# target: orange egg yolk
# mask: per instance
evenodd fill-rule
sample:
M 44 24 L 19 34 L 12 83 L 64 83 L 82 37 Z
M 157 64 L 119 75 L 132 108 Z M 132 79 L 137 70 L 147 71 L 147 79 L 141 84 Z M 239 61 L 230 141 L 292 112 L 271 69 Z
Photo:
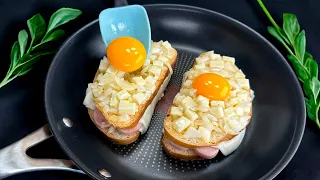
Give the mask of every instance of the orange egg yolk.
M 121 71 L 128 72 L 132 72 L 138 69 L 143 65 L 145 60 L 146 60 L 146 51 L 142 43 L 138 40 L 134 38 L 130 37 L 121 37 L 114 39 L 108 46 L 106 51 L 108 60 L 112 66 Z
M 219 75 L 212 73 L 204 73 L 195 78 L 193 82 L 192 87 L 197 90 L 197 94 L 205 97 L 211 100 L 223 100 L 227 98 L 229 96 L 230 92 L 230 85 L 226 79 Z

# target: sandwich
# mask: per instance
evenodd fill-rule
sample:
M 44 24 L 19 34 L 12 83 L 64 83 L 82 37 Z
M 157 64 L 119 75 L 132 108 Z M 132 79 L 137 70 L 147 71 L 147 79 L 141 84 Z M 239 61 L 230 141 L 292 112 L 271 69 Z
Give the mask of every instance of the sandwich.
M 212 51 L 204 53 L 197 57 L 192 68 L 185 73 L 180 91 L 176 95 L 164 121 L 164 134 L 162 140 L 163 148 L 167 154 L 176 158 L 185 160 L 206 159 L 213 159 L 220 151 L 224 155 L 228 155 L 237 149 L 241 142 L 245 134 L 245 130 L 250 121 L 252 114 L 252 103 L 255 93 L 251 90 L 249 81 L 244 74 L 235 64 L 235 58 L 216 54 Z
M 90 118 L 95 125 L 111 141 L 123 145 L 129 144 L 134 142 L 143 134 L 147 131 L 156 103 L 160 100 L 173 72 L 173 68 L 177 57 L 177 52 L 168 41 L 151 42 L 150 54 L 141 68 L 133 72 L 123 72 L 118 70 L 109 63 L 105 56 L 101 61 L 95 76 L 93 82 L 88 84 L 85 97 L 83 104 L 87 107 Z

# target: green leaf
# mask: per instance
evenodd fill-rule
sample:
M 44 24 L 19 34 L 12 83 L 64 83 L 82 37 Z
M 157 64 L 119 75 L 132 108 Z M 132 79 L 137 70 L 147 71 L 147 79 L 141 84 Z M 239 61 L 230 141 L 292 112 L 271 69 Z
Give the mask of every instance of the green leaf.
M 54 13 L 52 15 L 50 18 L 48 28 L 46 34 L 46 35 L 48 34 L 54 29 L 76 18 L 83 12 L 77 9 L 67 8 L 61 8 Z
M 283 29 L 279 29 L 278 32 L 278 33 L 285 42 L 289 45 L 290 45 L 290 42 L 286 34 Z
M 305 98 L 306 105 L 307 111 L 308 116 L 311 120 L 316 121 L 316 114 L 314 113 L 318 113 L 316 110 L 316 108 L 314 104 L 313 105 L 313 101 L 314 100 Z
M 299 60 L 303 62 L 305 52 L 306 48 L 306 41 L 305 32 L 303 29 L 297 36 L 295 40 L 294 48 L 296 55 Z
M 27 34 L 26 30 L 21 30 L 18 35 L 18 40 L 20 48 L 20 57 L 22 57 L 25 51 L 27 45 L 28 37 L 28 32 Z
M 310 58 L 308 58 L 305 62 L 304 66 L 305 66 L 308 71 L 308 72 L 310 76 L 310 77 L 314 77 L 318 78 L 318 65 L 315 60 L 314 60 Z
M 304 60 L 305 62 L 308 58 L 313 59 L 313 57 L 310 53 L 306 52 L 305 53 Z
M 285 43 L 281 36 L 276 29 L 277 28 L 271 27 L 273 26 L 268 26 L 267 29 L 269 33 L 273 36 L 284 45 L 285 45 Z
M 15 67 L 13 75 L 14 74 L 20 74 L 22 73 L 24 69 L 28 69 L 32 68 L 32 65 L 37 62 L 40 58 L 42 56 L 56 53 L 56 50 L 49 50 L 51 51 L 46 51 L 40 52 L 30 55 L 31 54 L 26 54 L 22 59 L 19 64 Z
M 288 55 L 288 58 L 291 62 L 293 66 L 297 76 L 300 81 L 304 83 L 307 81 L 308 81 L 309 77 L 307 69 L 303 66 L 303 65 L 298 59 L 291 55 Z
M 46 28 L 46 24 L 44 19 L 43 18 L 40 14 L 37 14 L 35 15 L 27 21 L 27 23 L 30 33 L 31 37 L 31 41 L 29 49 L 32 47 L 33 43 L 37 41 L 41 38 L 42 38 L 45 33 Z
M 62 30 L 58 29 L 59 30 L 56 30 L 51 33 L 47 36 L 45 36 L 41 43 L 42 44 L 50 41 L 54 41 L 59 39 L 64 36 L 65 32 L 66 31 Z
M 311 99 L 311 97 L 313 101 L 314 100 L 313 104 L 318 104 L 317 101 L 319 95 L 320 89 L 320 84 L 319 80 L 315 77 L 314 76 L 311 80 L 304 83 L 303 87 L 307 96 Z
M 296 37 L 300 31 L 300 26 L 299 24 L 296 16 L 292 14 L 286 13 L 284 13 L 283 16 L 283 29 L 287 36 L 292 46 L 293 44 L 294 46 L 294 42 Z
M 20 55 L 19 44 L 17 40 L 13 45 L 12 47 L 10 56 L 11 62 L 12 65 L 16 64 L 17 61 Z

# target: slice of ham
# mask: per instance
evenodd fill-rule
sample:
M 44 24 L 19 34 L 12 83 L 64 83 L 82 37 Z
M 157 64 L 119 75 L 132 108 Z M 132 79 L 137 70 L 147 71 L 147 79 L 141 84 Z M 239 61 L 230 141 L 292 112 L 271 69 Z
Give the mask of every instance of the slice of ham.
M 108 123 L 102 113 L 96 108 L 94 111 L 94 113 L 93 117 L 96 124 L 101 128 L 107 128 L 111 126 L 112 125 Z
M 141 123 L 136 123 L 138 124 L 134 127 L 129 129 L 119 129 L 117 130 L 123 134 L 127 135 L 131 135 L 137 133 L 139 130 L 141 126 Z
M 199 156 L 205 159 L 211 159 L 213 158 L 218 154 L 219 150 L 219 149 L 212 147 L 200 147 L 195 149 L 194 148 L 194 152 Z
M 187 148 L 180 146 L 176 144 L 170 140 L 169 141 L 172 147 L 176 149 L 182 151 L 186 151 L 190 149 L 188 148 Z

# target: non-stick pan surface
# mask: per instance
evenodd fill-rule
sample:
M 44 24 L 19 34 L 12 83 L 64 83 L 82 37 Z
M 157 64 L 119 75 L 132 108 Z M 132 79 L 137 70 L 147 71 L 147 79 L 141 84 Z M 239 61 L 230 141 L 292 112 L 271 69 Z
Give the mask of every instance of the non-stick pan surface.
M 239 22 L 218 13 L 203 9 L 179 5 L 147 5 L 146 8 L 149 16 L 153 41 L 167 40 L 178 50 L 179 54 L 172 79 L 169 86 L 179 86 L 182 79 L 182 74 L 190 68 L 196 56 L 205 51 L 213 50 L 217 53 L 236 57 L 236 64 L 242 69 L 249 79 L 256 96 L 253 105 L 253 116 L 241 146 L 234 153 L 227 157 L 220 155 L 213 160 L 197 161 L 183 161 L 171 158 L 163 152 L 161 144 L 164 114 L 155 112 L 148 132 L 140 137 L 139 141 L 131 145 L 125 146 L 116 145 L 108 141 L 99 131 L 90 120 L 85 107 L 82 105 L 87 84 L 92 81 L 100 60 L 105 54 L 105 46 L 100 35 L 98 22 L 94 21 L 78 31 L 63 45 L 53 61 L 47 78 L 45 96 L 46 109 L 50 126 L 55 137 L 68 156 L 83 170 L 96 179 L 103 177 L 97 172 L 103 168 L 111 174 L 111 179 L 139 180 L 152 179 L 181 179 L 185 180 L 198 179 L 245 179 L 271 179 L 283 169 L 292 157 L 297 149 L 303 133 L 305 122 L 305 116 L 303 95 L 296 77 L 287 62 L 273 46 L 257 33 Z M 69 118 L 73 123 L 73 127 L 66 127 L 62 120 L 64 117 Z

